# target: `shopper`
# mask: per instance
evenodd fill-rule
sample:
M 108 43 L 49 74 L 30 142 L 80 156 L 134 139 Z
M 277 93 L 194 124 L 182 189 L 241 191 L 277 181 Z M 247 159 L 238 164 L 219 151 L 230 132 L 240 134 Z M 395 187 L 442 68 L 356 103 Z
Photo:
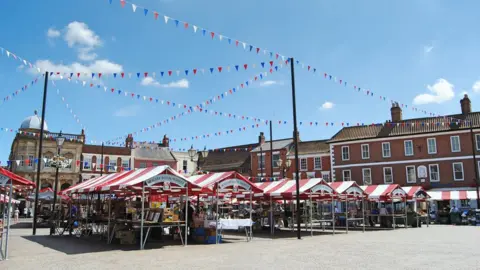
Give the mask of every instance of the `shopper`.
M 17 207 L 14 212 L 14 224 L 17 224 L 19 220 L 19 216 L 20 210 L 17 208 L 19 207 Z

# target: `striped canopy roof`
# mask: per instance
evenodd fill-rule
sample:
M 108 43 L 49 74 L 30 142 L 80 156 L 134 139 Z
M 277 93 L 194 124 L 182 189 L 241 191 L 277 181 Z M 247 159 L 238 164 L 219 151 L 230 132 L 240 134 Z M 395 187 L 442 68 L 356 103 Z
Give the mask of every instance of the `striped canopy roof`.
M 212 173 L 200 175 L 195 175 L 188 178 L 190 182 L 194 183 L 203 188 L 207 188 L 212 191 L 219 189 L 219 193 L 223 192 L 227 192 L 233 191 L 233 193 L 244 192 L 248 192 L 252 191 L 258 194 L 263 193 L 263 190 L 257 187 L 254 183 L 250 182 L 247 178 L 235 171 L 226 172 Z
M 403 198 L 407 195 L 405 191 L 399 185 L 395 184 L 387 184 L 383 185 L 375 185 L 361 186 L 361 187 L 365 192 L 368 196 L 369 199 L 376 200 L 386 200 L 391 199 L 395 197 L 397 198 L 399 197 Z
M 477 195 L 475 190 L 471 191 L 463 190 L 458 190 L 456 191 L 429 191 L 427 192 L 428 194 L 431 198 L 431 200 L 439 201 L 448 200 L 465 200 L 469 199 L 471 200 L 475 200 L 477 199 Z
M 424 189 L 420 186 L 405 186 L 407 187 L 402 187 L 402 188 L 407 194 L 408 199 L 417 199 L 422 200 L 430 198 L 430 197 Z

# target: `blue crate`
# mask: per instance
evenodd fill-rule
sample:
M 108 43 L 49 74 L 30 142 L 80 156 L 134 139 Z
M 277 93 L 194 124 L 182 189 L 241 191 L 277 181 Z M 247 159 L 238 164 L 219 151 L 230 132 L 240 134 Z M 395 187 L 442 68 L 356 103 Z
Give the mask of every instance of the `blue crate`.
M 199 236 L 205 236 L 205 229 L 203 228 L 195 228 L 194 231 L 194 235 Z
M 206 244 L 216 244 L 216 240 L 215 236 L 208 236 L 206 239 Z M 218 242 L 221 243 L 222 241 L 222 236 L 220 235 L 216 236 L 218 237 Z

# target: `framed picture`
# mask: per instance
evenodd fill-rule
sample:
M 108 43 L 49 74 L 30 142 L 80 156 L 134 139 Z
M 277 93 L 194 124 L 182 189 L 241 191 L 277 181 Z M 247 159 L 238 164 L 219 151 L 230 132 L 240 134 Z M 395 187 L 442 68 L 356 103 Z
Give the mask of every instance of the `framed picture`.
M 153 219 L 153 222 L 159 222 L 160 221 L 161 213 L 160 212 L 156 212 Z

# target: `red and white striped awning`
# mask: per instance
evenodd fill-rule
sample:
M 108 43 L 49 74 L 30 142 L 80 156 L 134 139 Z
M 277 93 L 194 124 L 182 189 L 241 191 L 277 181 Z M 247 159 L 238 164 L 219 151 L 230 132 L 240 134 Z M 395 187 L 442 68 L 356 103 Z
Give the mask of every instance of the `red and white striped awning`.
M 331 187 L 339 194 L 350 196 L 363 196 L 365 193 L 363 189 L 354 181 L 344 181 L 342 182 L 333 182 L 329 183 L 330 187 Z
M 9 196 L 5 196 L 4 194 L 0 194 L 0 203 L 4 203 L 6 204 L 8 203 L 10 198 Z M 11 203 L 15 204 L 19 204 L 21 202 L 12 198 Z
M 306 195 L 307 198 L 309 194 L 334 196 L 336 193 L 333 188 L 326 182 L 320 178 L 312 178 L 310 179 L 305 179 L 299 180 L 299 191 L 301 195 Z M 285 181 L 280 181 L 276 186 L 272 188 L 267 192 L 264 193 L 273 197 L 279 197 L 283 198 L 285 197 L 290 198 L 296 195 L 296 180 L 287 180 Z
M 226 193 L 224 192 L 233 193 L 252 192 L 258 194 L 263 193 L 263 190 L 257 187 L 254 183 L 250 182 L 247 178 L 235 171 L 226 172 L 212 173 L 200 175 L 195 175 L 188 178 L 190 182 L 194 183 L 203 188 L 207 188 L 213 192 L 218 188 L 220 193 Z
M 384 185 L 375 185 L 361 186 L 361 187 L 365 192 L 368 196 L 368 199 L 375 200 L 386 200 L 391 199 L 395 197 L 399 197 L 403 198 L 407 195 L 405 191 L 399 185 L 395 184 L 386 184 Z
M 430 197 L 424 189 L 420 186 L 405 186 L 407 187 L 402 187 L 402 188 L 407 194 L 408 199 L 417 199 L 422 200 L 430 198 Z
M 439 201 L 448 200 L 465 200 L 469 199 L 471 200 L 475 200 L 477 199 L 477 195 L 475 190 L 471 191 L 463 190 L 459 190 L 455 191 L 427 191 L 428 194 L 431 198 L 431 200 Z
M 120 176 L 126 174 L 134 172 L 132 171 L 125 171 L 123 172 L 105 175 L 90 179 L 78 184 L 71 187 L 61 192 L 64 194 L 81 193 L 95 192 L 95 187 L 96 187 L 113 179 Z

